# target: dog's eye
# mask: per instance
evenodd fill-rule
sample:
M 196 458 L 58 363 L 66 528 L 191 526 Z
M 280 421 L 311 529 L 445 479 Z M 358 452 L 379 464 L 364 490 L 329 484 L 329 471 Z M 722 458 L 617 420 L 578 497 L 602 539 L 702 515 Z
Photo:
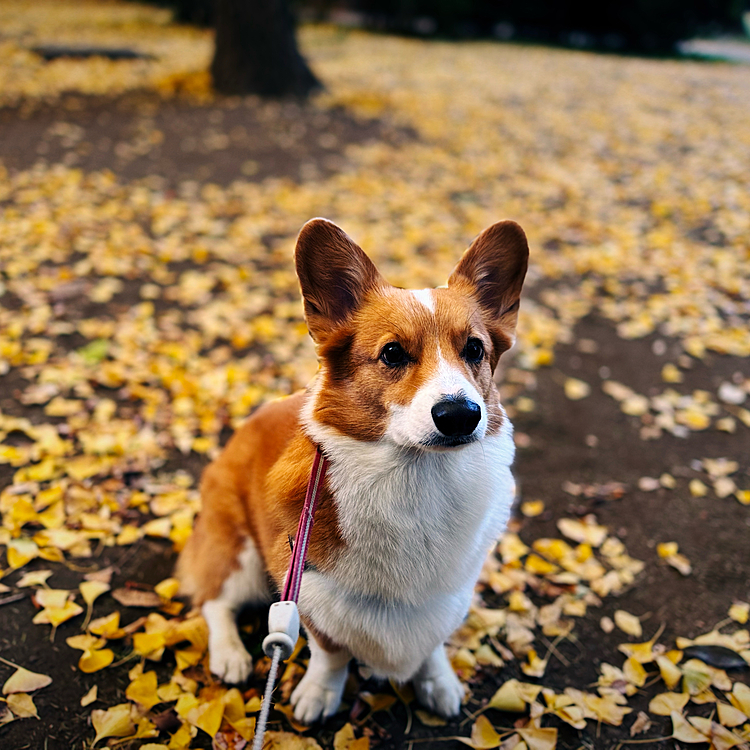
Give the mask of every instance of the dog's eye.
M 483 359 L 484 353 L 484 347 L 482 341 L 476 338 L 469 338 L 464 349 L 463 356 L 465 360 L 472 364 L 478 363 Z
M 389 367 L 398 367 L 407 363 L 409 359 L 408 356 L 400 344 L 396 342 L 390 342 L 383 347 L 380 356 L 380 360 Z

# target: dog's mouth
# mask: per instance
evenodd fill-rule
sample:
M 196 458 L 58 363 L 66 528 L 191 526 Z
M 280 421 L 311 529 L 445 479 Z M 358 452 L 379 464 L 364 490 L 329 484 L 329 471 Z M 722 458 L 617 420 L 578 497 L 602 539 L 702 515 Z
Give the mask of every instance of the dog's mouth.
M 475 435 L 457 436 L 447 436 L 446 435 L 433 435 L 427 439 L 420 442 L 420 447 L 442 449 L 448 449 L 457 448 L 477 441 L 478 439 Z

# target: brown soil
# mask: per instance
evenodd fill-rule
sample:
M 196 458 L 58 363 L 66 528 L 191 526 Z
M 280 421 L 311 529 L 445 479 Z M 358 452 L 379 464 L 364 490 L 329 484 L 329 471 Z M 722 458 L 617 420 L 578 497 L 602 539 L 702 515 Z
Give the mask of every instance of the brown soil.
M 560 517 L 592 512 L 624 540 L 631 555 L 646 562 L 646 568 L 629 590 L 576 622 L 575 639 L 557 646 L 566 664 L 553 657 L 543 683 L 559 689 L 568 685 L 584 689 L 595 680 L 600 662 L 622 663 L 616 647 L 625 637 L 602 632 L 598 620 L 620 608 L 643 617 L 646 637 L 665 625 L 662 642 L 672 643 L 675 636 L 695 636 L 723 620 L 733 599 L 748 599 L 750 514 L 735 499 L 692 498 L 687 489 L 694 459 L 725 456 L 741 461 L 740 486 L 750 486 L 746 457 L 750 452 L 750 431 L 740 426 L 736 435 L 699 431 L 682 440 L 669 436 L 647 443 L 639 438 L 639 420 L 624 415 L 599 386 L 606 367 L 614 378 L 649 396 L 664 362 L 675 360 L 675 343 L 667 341 L 668 355 L 656 356 L 652 349 L 653 339 L 623 342 L 602 319 L 590 318 L 578 325 L 577 336 L 597 342 L 597 353 L 581 353 L 574 345 L 558 347 L 556 366 L 539 372 L 535 411 L 515 418 L 516 430 L 529 436 L 529 445 L 518 452 L 516 471 L 523 499 L 543 499 L 546 509 L 541 517 L 519 521 L 524 540 L 558 535 L 554 522 Z M 346 145 L 373 139 L 407 141 L 413 134 L 352 118 L 342 110 L 325 114 L 311 106 L 226 100 L 210 106 L 160 101 L 145 93 L 114 100 L 71 97 L 59 108 L 0 111 L 0 160 L 11 170 L 26 168 L 41 159 L 92 169 L 110 168 L 124 180 L 159 174 L 170 188 L 185 179 L 226 184 L 241 178 L 258 180 L 272 175 L 304 180 L 347 168 Z M 107 679 L 75 670 L 77 653 L 63 643 L 79 626 L 64 623 L 50 645 L 48 629 L 29 626 L 34 609 L 29 598 L 0 606 L 0 653 L 28 667 L 50 675 L 54 681 L 38 698 L 42 719 L 17 721 L 0 728 L 0 746 L 13 750 L 51 750 L 87 747 L 94 735 L 89 725 L 90 708 L 81 709 L 78 698 L 96 682 L 105 705 L 123 702 L 129 664 L 107 672 Z M 132 548 L 108 550 L 86 566 L 115 565 L 114 587 L 130 582 L 155 583 L 170 575 L 174 555 L 165 545 L 146 540 Z M 469 733 L 469 720 L 456 721 L 443 728 L 424 728 L 417 721 L 405 740 L 406 710 L 399 703 L 390 713 L 375 716 L 382 748 L 397 748 L 422 739 L 425 747 L 459 748 L 459 742 L 436 740 Z M 590 724 L 580 733 L 562 724 L 558 747 L 609 749 L 626 740 L 635 712 L 618 728 Z M 729 357 L 711 357 L 688 372 L 685 387 L 713 389 L 738 370 L 750 378 L 750 363 Z M 597 484 L 615 480 L 629 487 L 620 501 L 586 501 L 563 492 L 564 481 Z M 475 700 L 466 711 L 475 711 L 506 678 L 521 676 L 516 665 L 502 670 L 485 670 L 475 686 Z M 694 567 L 688 578 L 658 561 L 655 544 L 676 539 Z M 41 419 L 43 415 L 19 406 L 13 396 L 20 383 L 11 375 L 0 379 L 0 409 Z M 677 489 L 640 492 L 636 484 L 641 476 L 657 477 L 666 471 L 677 477 Z M 590 383 L 592 395 L 576 403 L 564 397 L 563 382 L 570 375 Z M 349 717 L 343 712 L 314 733 L 325 744 Z M 59 570 L 53 576 L 55 587 L 77 586 L 81 572 Z M 172 458 L 197 476 L 206 461 L 195 456 L 189 462 Z M 650 737 L 669 733 L 668 720 L 655 720 Z M 644 710 L 653 691 L 630 700 L 632 708 Z M 493 714 L 493 724 L 511 726 L 516 717 Z M 248 647 L 257 654 L 260 641 L 257 633 L 248 639 Z M 262 632 L 264 613 L 249 613 Z M 8 466 L 1 466 L 0 487 L 9 480 Z M 125 624 L 143 612 L 123 610 Z M 672 748 L 672 741 L 649 743 L 652 748 Z M 167 664 L 158 667 L 163 678 L 172 668 Z M 109 613 L 105 605 L 97 605 L 97 616 Z M 378 686 L 369 682 L 365 688 L 378 693 Z M 275 727 L 285 726 L 277 714 Z

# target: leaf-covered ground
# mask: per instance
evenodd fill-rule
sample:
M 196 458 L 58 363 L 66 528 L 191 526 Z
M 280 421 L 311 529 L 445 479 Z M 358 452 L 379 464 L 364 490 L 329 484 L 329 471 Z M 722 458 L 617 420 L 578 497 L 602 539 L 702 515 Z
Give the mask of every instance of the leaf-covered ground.
M 0 6 L 0 365 L 0 680 L 0 745 L 14 748 L 153 747 L 240 747 L 252 737 L 266 662 L 259 656 L 265 613 L 249 612 L 243 619 L 247 645 L 257 658 L 256 676 L 240 692 L 212 682 L 206 667 L 205 626 L 177 597 L 170 570 L 200 505 L 196 487 L 201 469 L 255 405 L 304 386 L 317 367 L 302 318 L 290 250 L 305 220 L 322 214 L 338 222 L 368 251 L 391 282 L 416 288 L 443 283 L 463 248 L 485 226 L 503 217 L 519 220 L 529 236 L 532 259 L 517 348 L 499 373 L 503 399 L 517 426 L 519 503 L 516 520 L 486 567 L 473 611 L 451 645 L 453 661 L 468 689 L 463 717 L 447 725 L 419 710 L 407 689 L 375 683 L 353 668 L 344 711 L 321 727 L 305 730 L 289 720 L 288 695 L 305 668 L 304 649 L 284 672 L 268 739 L 276 747 L 460 747 L 521 749 L 614 748 L 633 738 L 650 747 L 744 747 L 750 740 L 748 603 L 750 599 L 750 366 L 750 67 L 611 57 L 515 45 L 427 43 L 317 27 L 302 30 L 302 47 L 328 91 L 305 106 L 214 97 L 205 74 L 212 43 L 210 33 L 173 25 L 167 12 L 133 4 L 1 1 Z M 132 48 L 151 57 L 136 60 L 62 59 L 46 63 L 29 49 L 51 43 Z

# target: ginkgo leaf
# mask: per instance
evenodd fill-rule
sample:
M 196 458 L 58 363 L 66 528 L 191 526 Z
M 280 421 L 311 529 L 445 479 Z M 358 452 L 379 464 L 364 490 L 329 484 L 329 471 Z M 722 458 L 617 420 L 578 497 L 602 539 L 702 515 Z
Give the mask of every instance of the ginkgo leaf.
M 155 585 L 154 590 L 157 595 L 165 599 L 172 599 L 179 591 L 180 586 L 178 578 L 168 578 Z
M 47 580 L 52 574 L 52 570 L 39 570 L 27 573 L 22 576 L 15 585 L 19 588 L 34 586 L 44 586 Z
M 201 703 L 187 713 L 186 718 L 190 723 L 206 732 L 209 736 L 214 737 L 218 731 L 221 724 L 224 711 L 224 705 L 220 697 L 203 703 Z
M 52 678 L 47 675 L 33 672 L 19 666 L 9 679 L 4 683 L 2 691 L 4 695 L 19 693 L 30 693 L 45 687 L 52 683 Z
M 157 676 L 155 671 L 148 671 L 135 678 L 128 686 L 126 690 L 126 697 L 135 703 L 139 704 L 144 711 L 147 711 L 161 701 L 157 693 Z
M 635 644 L 629 643 L 623 643 L 618 646 L 618 650 L 627 656 L 633 658 L 641 664 L 653 662 L 656 656 L 654 653 L 654 645 L 659 634 L 649 641 Z
M 36 707 L 31 696 L 26 693 L 19 692 L 8 695 L 7 702 L 8 707 L 17 718 L 39 718 Z
M 518 730 L 518 734 L 523 738 L 527 745 L 529 750 L 555 750 L 557 742 L 557 728 L 527 727 Z
M 532 501 L 526 501 L 521 504 L 521 511 L 524 516 L 531 518 L 539 516 L 544 512 L 545 506 L 544 502 L 541 500 L 534 500 Z
M 627 634 L 637 638 L 642 635 L 642 628 L 639 618 L 623 610 L 616 610 L 613 615 L 614 621 L 618 628 Z
M 626 701 L 624 697 L 617 691 L 604 692 L 604 688 L 599 689 L 604 693 L 600 696 L 585 692 L 581 694 L 582 702 L 585 709 L 595 718 L 599 721 L 615 726 L 620 726 L 625 716 L 630 713 L 633 709 L 623 705 Z M 565 693 L 570 695 L 573 691 L 566 687 Z
M 124 737 L 133 734 L 135 730 L 135 725 L 131 718 L 131 703 L 125 703 L 116 705 L 106 710 L 96 710 L 92 711 L 91 718 L 92 724 L 96 732 L 94 742 L 94 746 L 102 739 L 109 737 Z
M 691 659 L 682 665 L 683 680 L 684 690 L 692 696 L 698 695 L 707 689 L 711 685 L 713 676 L 712 669 L 702 662 L 696 659 Z
M 527 654 L 527 661 L 521 663 L 521 669 L 526 676 L 537 677 L 542 677 L 546 670 L 548 661 L 539 657 L 534 649 L 531 649 Z
M 196 728 L 186 722 L 170 737 L 169 750 L 187 750 L 193 738 L 197 733 Z
M 160 652 L 164 647 L 166 643 L 166 635 L 162 632 L 155 632 L 153 633 L 135 633 L 133 636 L 133 644 L 135 652 L 144 656 L 153 656 L 156 652 Z
M 631 656 L 625 662 L 623 666 L 623 673 L 627 681 L 638 687 L 641 687 L 646 684 L 647 674 L 641 663 Z
M 368 692 L 359 692 L 359 698 L 367 704 L 373 713 L 390 709 L 396 701 L 396 697 L 386 694 L 372 694 Z
M 489 701 L 488 707 L 508 712 L 522 713 L 526 711 L 526 702 L 519 693 L 517 680 L 512 679 L 505 682 L 495 693 Z
M 729 617 L 740 624 L 746 624 L 750 618 L 750 603 L 746 602 L 736 602 L 731 605 L 728 613 Z
M 682 715 L 676 711 L 672 711 L 670 715 L 672 720 L 672 724 L 673 730 L 672 737 L 677 740 L 690 744 L 697 743 L 704 743 L 709 741 L 708 737 L 700 732 L 685 719 Z
M 502 559 L 506 563 L 511 563 L 519 559 L 528 553 L 529 549 L 516 534 L 506 532 L 502 537 L 498 546 L 498 550 Z
M 477 664 L 496 667 L 499 668 L 504 666 L 504 661 L 494 650 L 489 644 L 484 643 L 475 651 L 475 655 Z
M 500 745 L 502 738 L 496 731 L 490 722 L 484 715 L 480 715 L 472 726 L 470 738 L 457 737 L 459 741 L 477 750 L 489 750 L 492 748 L 496 748 Z
M 649 706 L 649 712 L 653 714 L 664 716 L 668 716 L 675 712 L 681 713 L 690 698 L 689 694 L 685 693 L 666 692 L 658 695 L 651 699 Z
M 59 589 L 43 589 L 38 591 L 34 594 L 34 598 L 39 605 L 44 608 L 49 608 L 60 609 L 65 607 L 69 600 L 71 593 L 70 591 Z
M 359 739 L 355 738 L 354 729 L 350 723 L 346 723 L 334 736 L 333 745 L 333 750 L 369 750 L 369 738 L 364 736 Z
M 750 717 L 750 687 L 744 683 L 740 682 L 735 682 L 731 693 L 727 695 L 732 705 L 746 715 Z
M 112 639 L 122 637 L 122 635 L 118 635 L 120 631 L 119 625 L 120 619 L 120 614 L 118 610 L 109 615 L 93 620 L 89 624 L 88 629 L 91 633 Z
M 114 660 L 114 653 L 111 649 L 103 648 L 98 649 L 86 649 L 81 656 L 78 663 L 78 668 L 85 673 L 92 673 L 108 667 Z
M 0 727 L 15 720 L 16 718 L 7 706 L 7 704 L 0 703 Z
M 100 595 L 110 590 L 109 584 L 101 581 L 92 580 L 82 582 L 79 586 L 83 599 L 87 605 L 91 606 Z
M 563 535 L 577 542 L 584 542 L 589 544 L 593 547 L 598 547 L 603 543 L 607 536 L 608 532 L 606 527 L 597 524 L 592 520 L 587 520 L 589 517 L 583 520 L 577 520 L 565 518 L 558 520 L 557 524 L 558 528 Z
M 84 611 L 82 607 L 69 599 L 63 607 L 47 607 L 39 612 L 31 621 L 35 624 L 50 624 L 55 627 L 80 614 Z
M 287 732 L 267 732 L 265 737 L 264 750 L 321 750 L 320 745 L 311 737 L 303 737 Z
M 735 727 L 747 721 L 749 717 L 741 710 L 732 705 L 719 702 L 717 705 L 717 712 L 719 720 L 719 723 L 727 727 Z
M 663 655 L 657 657 L 655 661 L 658 665 L 661 676 L 669 690 L 673 690 L 679 683 L 682 677 L 682 671 L 670 659 Z
M 415 714 L 421 723 L 426 726 L 435 727 L 447 725 L 447 721 L 443 718 L 422 709 L 416 709 Z
M 245 718 L 237 719 L 237 720 L 228 722 L 232 728 L 236 731 L 238 735 L 248 742 L 254 738 L 255 735 L 256 717 Z
M 591 389 L 590 385 L 584 381 L 574 378 L 567 378 L 564 383 L 564 391 L 567 398 L 571 400 L 579 400 L 585 398 L 590 395 Z
M 87 633 L 69 637 L 66 640 L 67 645 L 75 649 L 86 650 L 100 648 L 106 644 L 106 639 L 102 638 L 98 638 L 93 635 Z
M 81 707 L 85 707 L 97 701 L 98 697 L 98 685 L 93 685 L 91 689 L 81 698 L 80 703 Z
M 238 721 L 245 718 L 245 703 L 240 692 L 237 688 L 231 688 L 221 697 L 224 704 L 224 718 L 230 722 Z

